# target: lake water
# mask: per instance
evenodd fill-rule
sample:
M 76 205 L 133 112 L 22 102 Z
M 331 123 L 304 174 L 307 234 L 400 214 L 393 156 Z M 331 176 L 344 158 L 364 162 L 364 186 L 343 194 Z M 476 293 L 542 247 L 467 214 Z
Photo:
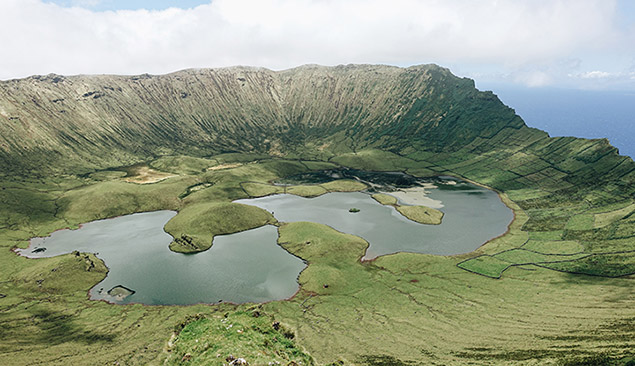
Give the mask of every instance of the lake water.
M 163 226 L 177 213 L 172 211 L 158 211 L 129 215 L 85 224 L 78 230 L 63 230 L 53 233 L 50 237 L 33 239 L 29 248 L 22 250 L 20 254 L 32 257 L 50 257 L 75 251 L 96 253 L 110 269 L 106 278 L 90 290 L 90 298 L 118 303 L 170 304 L 214 303 L 224 301 L 240 303 L 249 302 L 263 302 L 291 297 L 298 290 L 297 277 L 305 266 L 303 261 L 287 252 L 277 245 L 277 227 L 267 226 L 231 235 L 219 236 L 214 239 L 212 248 L 205 252 L 194 254 L 181 254 L 172 252 L 167 248 L 173 237 L 163 231 Z M 106 293 L 115 286 L 124 286 L 136 292 L 120 301 Z M 37 247 L 47 248 L 45 252 L 31 253 Z
M 298 289 L 297 277 L 306 264 L 277 245 L 277 227 L 267 226 L 234 234 L 215 237 L 212 248 L 202 253 L 182 254 L 171 252 L 168 247 L 172 237 L 163 231 L 163 226 L 177 213 L 172 211 L 157 211 L 130 215 L 87 223 L 77 230 L 60 230 L 45 238 L 33 238 L 29 248 L 19 251 L 21 255 L 34 258 L 55 256 L 75 251 L 96 253 L 110 269 L 106 278 L 89 291 L 91 299 L 104 300 L 116 303 L 138 303 L 159 305 L 229 302 L 262 302 L 290 298 Z M 430 189 L 430 183 L 418 185 L 419 191 L 413 193 L 403 186 L 414 184 L 413 177 L 400 174 L 377 174 L 367 178 L 383 184 L 373 183 L 375 188 L 390 190 L 402 200 L 431 202 L 446 214 L 441 225 L 423 225 L 407 220 L 392 207 L 379 204 L 367 193 L 330 193 L 311 199 L 288 195 L 279 195 L 235 201 L 257 206 L 273 212 L 277 219 L 284 222 L 309 221 L 326 224 L 340 231 L 360 236 L 370 243 L 365 259 L 402 251 L 442 255 L 458 254 L 472 251 L 490 239 L 504 233 L 513 216 L 512 211 L 503 204 L 495 192 L 466 183 L 450 179 L 436 180 L 437 189 Z M 135 291 L 127 297 L 119 298 L 114 295 L 123 288 Z M 357 177 L 367 173 L 352 171 L 339 171 L 328 174 L 348 174 Z M 351 207 L 359 208 L 359 213 L 348 212 Z M 425 198 L 421 191 L 425 185 Z
M 508 224 L 513 220 L 513 212 L 502 203 L 496 192 L 465 183 L 455 189 L 447 186 L 443 189 L 431 189 L 425 196 L 439 203 L 445 215 L 441 225 L 422 225 L 406 219 L 392 207 L 381 205 L 371 198 L 369 194 L 359 192 L 349 193 L 331 193 L 313 198 L 305 198 L 287 194 L 240 200 L 235 202 L 257 206 L 272 212 L 279 221 L 286 222 L 308 221 L 325 224 L 339 231 L 359 236 L 367 240 L 370 245 L 363 259 L 370 259 L 386 254 L 398 252 L 413 252 L 440 255 L 450 255 L 471 252 L 487 241 L 506 232 Z M 348 210 L 353 207 L 361 210 L 353 214 Z

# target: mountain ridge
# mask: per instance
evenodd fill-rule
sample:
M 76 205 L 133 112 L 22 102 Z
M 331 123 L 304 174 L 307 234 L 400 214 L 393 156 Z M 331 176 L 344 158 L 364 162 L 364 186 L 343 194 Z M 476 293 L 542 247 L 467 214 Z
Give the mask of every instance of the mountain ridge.
M 347 65 L 332 67 L 307 65 L 280 71 L 249 67 L 234 67 L 215 69 L 189 69 L 158 76 L 144 74 L 135 76 L 93 75 L 66 76 L 50 75 L 0 82 L 0 149 L 0 159 L 4 166 L 19 162 L 34 169 L 57 165 L 55 161 L 70 156 L 78 156 L 79 166 L 96 167 L 103 164 L 92 162 L 103 147 L 111 150 L 113 159 L 103 159 L 105 165 L 116 165 L 166 154 L 181 153 L 203 155 L 229 151 L 247 151 L 268 152 L 270 148 L 264 140 L 281 139 L 283 148 L 292 143 L 300 148 L 309 136 L 324 139 L 344 133 L 363 146 L 381 146 L 406 134 L 419 133 L 419 137 L 429 142 L 442 136 L 446 141 L 433 143 L 435 149 L 449 148 L 445 134 L 450 133 L 456 144 L 467 142 L 475 133 L 455 124 L 449 132 L 447 127 L 434 133 L 454 102 L 443 102 L 443 98 L 456 98 L 474 108 L 483 103 L 492 103 L 507 114 L 506 118 L 517 128 L 523 127 L 522 120 L 506 107 L 490 92 L 477 91 L 472 80 L 453 76 L 447 69 L 434 65 L 423 65 L 407 68 L 378 65 Z M 461 92 L 442 92 L 451 84 Z M 499 129 L 509 121 L 497 121 Z M 228 142 L 227 135 L 240 138 Z M 47 162 L 38 166 L 37 159 Z M 430 100 L 439 105 L 428 105 Z M 426 135 L 420 133 L 427 128 Z

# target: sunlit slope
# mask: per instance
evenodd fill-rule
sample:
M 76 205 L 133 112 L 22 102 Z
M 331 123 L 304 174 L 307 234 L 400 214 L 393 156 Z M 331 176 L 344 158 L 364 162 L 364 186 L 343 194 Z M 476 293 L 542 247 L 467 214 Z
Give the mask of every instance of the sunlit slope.
M 193 155 L 208 155 L 228 151 L 325 156 L 371 146 L 387 149 L 400 149 L 410 146 L 432 151 L 455 151 L 479 137 L 490 138 L 505 127 L 525 130 L 522 120 L 490 93 L 476 91 L 472 80 L 455 77 L 446 69 L 433 65 L 424 65 L 405 69 L 385 66 L 344 66 L 334 67 L 306 66 L 279 72 L 256 68 L 241 68 L 187 70 L 160 76 L 36 76 L 25 79 L 0 82 L 0 165 L 3 173 L 23 173 L 29 169 L 88 168 L 122 165 L 164 154 L 181 153 Z

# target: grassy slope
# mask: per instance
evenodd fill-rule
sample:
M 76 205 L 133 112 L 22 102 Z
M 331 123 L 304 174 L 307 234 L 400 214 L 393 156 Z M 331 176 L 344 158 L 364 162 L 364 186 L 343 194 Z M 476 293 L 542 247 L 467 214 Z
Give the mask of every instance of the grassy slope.
M 397 358 L 396 362 L 422 362 L 429 364 L 464 364 L 469 361 L 486 364 L 542 364 L 548 360 L 607 351 L 618 357 L 629 353 L 632 342 L 626 339 L 634 330 L 624 320 L 635 300 L 629 289 L 631 279 L 599 279 L 556 273 L 542 269 L 527 270 L 511 269 L 501 281 L 484 280 L 454 266 L 455 258 L 407 254 L 388 255 L 366 264 L 358 262 L 366 244 L 360 239 L 336 232 L 328 227 L 307 223 L 294 223 L 281 227 L 279 241 L 286 249 L 308 261 L 309 265 L 300 278 L 304 291 L 292 301 L 267 304 L 265 308 L 288 319 L 297 329 L 298 336 L 321 364 L 342 359 L 356 363 L 370 356 Z M 340 253 L 337 257 L 325 255 L 330 252 Z
M 86 291 L 104 275 L 101 271 L 86 271 L 86 263 L 71 256 L 28 261 L 9 251 L 12 246 L 24 246 L 30 237 L 97 218 L 162 208 L 185 210 L 206 202 L 226 202 L 251 195 L 247 182 L 260 189 L 276 178 L 305 171 L 309 165 L 301 161 L 271 160 L 263 155 L 225 154 L 202 159 L 176 158 L 149 162 L 153 168 L 182 175 L 147 186 L 121 182 L 119 173 L 104 172 L 88 178 L 71 174 L 135 162 L 166 152 L 206 154 L 200 146 L 212 146 L 221 150 L 252 150 L 251 146 L 266 146 L 264 122 L 287 139 L 283 148 L 289 157 L 337 162 L 370 170 L 399 170 L 422 176 L 446 174 L 467 178 L 504 192 L 502 197 L 516 212 L 509 233 L 464 256 L 448 257 L 402 254 L 386 256 L 365 265 L 358 262 L 365 244 L 357 238 L 307 223 L 282 227 L 282 246 L 311 262 L 300 278 L 304 290 L 291 301 L 265 304 L 262 311 L 283 321 L 296 335 L 295 344 L 308 350 L 318 363 L 337 361 L 377 364 L 412 360 L 432 364 L 543 364 L 551 360 L 627 357 L 634 347 L 632 276 L 605 278 L 634 272 L 635 218 L 632 208 L 635 191 L 635 165 L 630 158 L 620 157 L 607 141 L 549 137 L 526 126 L 491 94 L 472 91 L 467 80 L 443 76 L 443 69 L 354 68 L 304 68 L 277 75 L 247 71 L 247 92 L 237 92 L 236 73 L 221 71 L 189 72 L 169 77 L 67 79 L 60 85 L 52 79 L 2 83 L 2 189 L 0 193 L 0 295 L 0 364 L 28 364 L 161 363 L 168 354 L 162 351 L 175 327 L 200 313 L 210 318 L 237 310 L 232 306 L 155 307 L 110 305 L 86 300 Z M 176 77 L 191 78 L 192 85 L 209 86 L 210 79 L 232 92 L 218 96 L 218 88 L 191 86 L 189 93 L 210 93 L 193 98 L 181 97 Z M 76 123 L 70 129 L 92 142 L 72 141 L 73 136 L 52 133 L 69 121 Z M 78 89 L 100 87 L 109 95 L 97 98 L 85 97 Z M 69 104 L 63 118 L 52 100 L 60 94 Z M 250 130 L 241 141 L 216 138 L 242 131 Z M 65 174 L 42 174 L 40 162 L 56 164 L 51 168 Z M 211 165 L 244 163 L 237 168 L 209 171 Z M 179 350 L 192 350 L 191 339 L 177 339 Z M 218 114 L 222 110 L 250 112 L 246 125 L 244 115 Z M 200 183 L 211 184 L 184 197 L 183 192 Z M 35 101 L 20 109 L 22 93 Z M 376 80 L 361 74 L 369 70 L 380 74 Z M 122 137 L 118 142 L 108 138 L 115 131 Z M 54 149 L 40 152 L 32 143 Z M 316 103 L 307 105 L 300 102 L 308 97 Z M 282 109 L 287 120 L 276 119 Z M 103 129 L 92 129 L 98 119 Z M 331 95 L 342 95 L 335 104 Z

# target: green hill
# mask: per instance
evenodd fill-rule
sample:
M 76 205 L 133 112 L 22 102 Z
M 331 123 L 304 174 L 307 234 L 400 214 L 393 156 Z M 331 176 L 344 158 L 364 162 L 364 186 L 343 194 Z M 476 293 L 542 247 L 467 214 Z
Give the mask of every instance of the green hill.
M 606 139 L 550 138 L 545 132 L 530 128 L 492 93 L 477 91 L 472 80 L 454 76 L 448 70 L 432 64 L 405 68 L 369 65 L 349 65 L 333 67 L 307 66 L 281 71 L 242 67 L 180 71 L 169 75 L 111 76 L 40 76 L 0 82 L 0 279 L 0 364 L 227 364 L 234 355 L 256 364 L 294 363 L 396 365 L 433 364 L 626 364 L 632 361 L 635 253 L 635 164 L 631 158 L 619 155 Z M 279 226 L 279 244 L 309 264 L 299 278 L 301 289 L 293 299 L 264 304 L 169 306 L 113 305 L 88 300 L 86 292 L 107 274 L 96 256 L 70 255 L 33 261 L 16 255 L 11 248 L 28 246 L 28 239 L 96 219 L 158 209 L 172 209 L 180 212 L 166 227 L 179 238 L 194 251 L 207 249 L 213 236 L 273 222 Z M 360 263 L 367 244 L 363 239 L 311 223 L 277 223 L 265 212 L 231 204 L 232 200 L 286 192 L 311 196 L 330 191 L 360 190 L 359 182 L 339 181 L 312 186 L 280 187 L 270 183 L 283 177 L 341 166 L 373 171 L 402 171 L 420 177 L 450 174 L 497 190 L 516 216 L 507 233 L 471 253 L 449 257 L 399 253 Z M 236 333 L 225 323 L 230 322 L 245 332 Z M 236 224 L 240 215 L 254 215 Z

